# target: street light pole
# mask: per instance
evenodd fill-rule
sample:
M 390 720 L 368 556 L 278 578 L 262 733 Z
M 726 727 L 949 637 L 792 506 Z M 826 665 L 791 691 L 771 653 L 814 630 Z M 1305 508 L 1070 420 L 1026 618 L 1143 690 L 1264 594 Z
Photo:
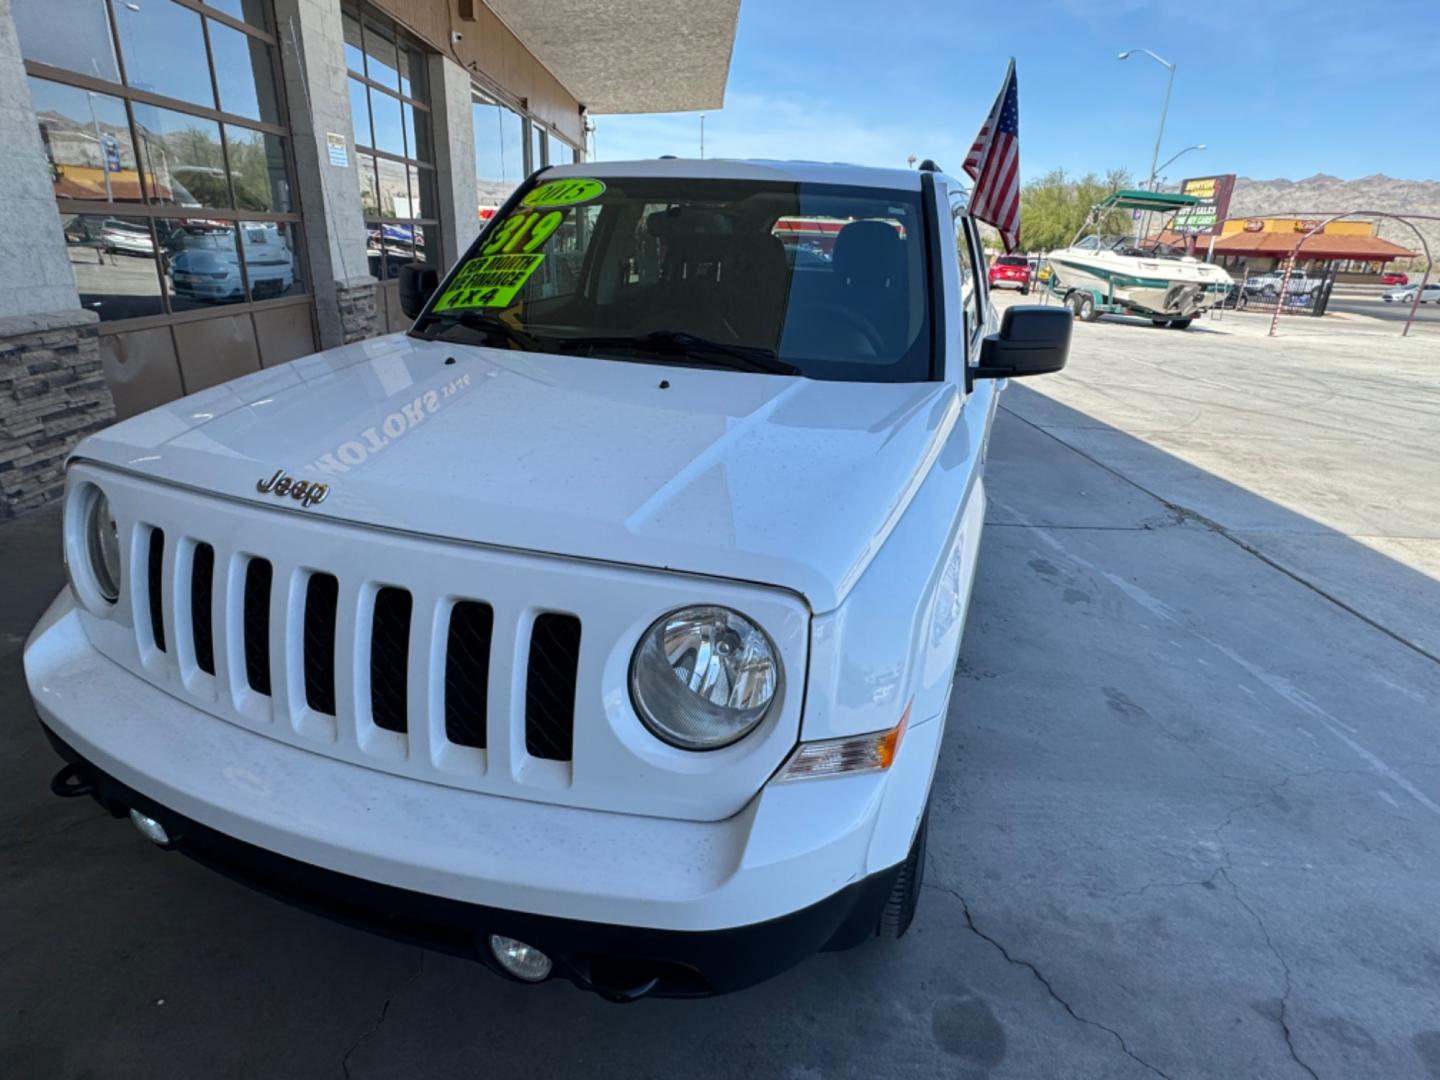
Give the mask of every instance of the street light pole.
M 1157 172 L 1158 155 L 1160 150 L 1176 68 L 1176 66 L 1145 47 L 1123 51 L 1118 58 L 1123 61 L 1127 59 L 1136 52 L 1144 53 L 1168 69 L 1167 85 L 1148 179 L 1147 190 L 1153 191 Z M 1148 213 L 1144 220 L 1148 220 Z
M 700 115 L 700 141 L 699 145 L 700 151 L 700 159 L 704 160 L 705 156 L 704 141 L 705 115 L 702 111 Z
M 1188 147 L 1174 155 L 1159 167 L 1158 172 L 1163 172 L 1166 168 L 1180 157 L 1189 152 L 1194 151 L 1202 151 L 1206 149 L 1206 144 L 1198 144 L 1193 146 Z
M 1154 190 L 1155 177 L 1158 171 L 1156 164 L 1162 141 L 1164 128 L 1168 113 L 1168 106 L 1170 99 L 1176 70 L 1174 65 L 1169 65 L 1169 71 L 1166 89 L 1155 146 L 1152 155 L 1152 162 L 1150 179 L 1151 183 L 1151 190 Z

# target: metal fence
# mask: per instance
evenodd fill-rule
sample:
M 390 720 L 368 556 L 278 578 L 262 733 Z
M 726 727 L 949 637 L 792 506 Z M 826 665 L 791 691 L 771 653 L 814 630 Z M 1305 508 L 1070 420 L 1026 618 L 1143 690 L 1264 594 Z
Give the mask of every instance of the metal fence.
M 1283 265 L 1271 271 L 1244 271 L 1225 302 L 1225 307 L 1271 314 L 1321 316 L 1325 314 L 1338 273 L 1334 268 L 1316 272 L 1292 268 L 1288 275 Z

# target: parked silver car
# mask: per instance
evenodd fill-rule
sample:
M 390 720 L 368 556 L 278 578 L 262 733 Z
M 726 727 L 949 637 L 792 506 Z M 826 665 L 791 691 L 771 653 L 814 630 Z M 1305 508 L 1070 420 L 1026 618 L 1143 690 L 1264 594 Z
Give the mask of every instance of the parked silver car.
M 1435 302 L 1440 303 L 1440 283 L 1432 283 L 1426 284 L 1422 291 L 1418 283 L 1414 283 L 1395 287 L 1385 290 L 1381 297 L 1384 302 L 1394 302 L 1413 303 L 1419 290 L 1421 303 Z
M 102 224 L 99 235 L 100 244 L 104 251 L 114 254 L 118 253 L 134 255 L 154 255 L 154 245 L 148 227 L 143 224 L 124 221 L 116 219 L 105 219 Z

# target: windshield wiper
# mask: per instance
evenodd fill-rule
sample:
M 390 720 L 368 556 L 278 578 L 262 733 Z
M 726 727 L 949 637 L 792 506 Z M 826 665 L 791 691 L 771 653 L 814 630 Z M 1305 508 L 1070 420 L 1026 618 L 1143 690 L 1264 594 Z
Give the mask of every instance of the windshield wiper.
M 540 351 L 541 347 L 532 336 L 518 329 L 496 316 L 474 309 L 440 312 L 429 312 L 422 320 L 419 330 L 434 323 L 442 323 L 441 330 L 456 325 L 485 334 L 500 336 L 518 345 L 526 351 Z
M 646 334 L 633 336 L 581 336 L 558 339 L 556 346 L 567 350 L 628 349 L 653 352 L 665 356 L 692 356 L 717 361 L 719 366 L 735 370 L 784 375 L 800 374 L 799 368 L 778 359 L 774 349 L 721 342 L 680 331 L 658 330 Z

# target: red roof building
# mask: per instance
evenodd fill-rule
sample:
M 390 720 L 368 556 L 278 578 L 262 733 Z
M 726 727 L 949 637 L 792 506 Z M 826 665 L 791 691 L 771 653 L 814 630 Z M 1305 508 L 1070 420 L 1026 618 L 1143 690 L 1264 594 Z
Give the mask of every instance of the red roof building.
M 1305 240 L 1305 235 L 1324 219 L 1272 218 L 1237 218 L 1223 221 L 1221 235 L 1189 237 L 1166 230 L 1157 237 L 1161 243 L 1183 249 L 1188 241 L 1193 239 L 1195 256 L 1227 266 L 1243 266 L 1253 269 L 1269 269 L 1294 253 L 1300 262 L 1335 264 L 1340 271 L 1378 273 L 1392 260 L 1415 257 L 1415 252 L 1375 235 L 1378 226 L 1374 222 L 1359 220 L 1331 221 Z M 1296 244 L 1304 241 L 1296 253 Z

